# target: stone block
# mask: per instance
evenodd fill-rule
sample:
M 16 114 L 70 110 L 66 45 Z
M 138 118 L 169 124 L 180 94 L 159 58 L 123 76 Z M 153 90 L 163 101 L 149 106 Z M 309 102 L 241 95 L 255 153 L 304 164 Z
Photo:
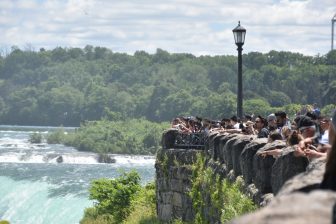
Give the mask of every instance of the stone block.
M 267 224 L 271 223 L 274 224 L 280 224 L 284 223 L 289 224 L 328 224 L 333 223 L 332 217 L 334 216 L 333 211 L 334 206 L 335 208 L 336 197 L 336 193 L 331 191 L 325 191 L 317 190 L 309 193 L 308 194 L 299 192 L 294 193 L 275 198 L 269 205 L 253 213 L 245 215 L 239 218 L 235 219 L 230 222 L 232 224 L 252 224 L 250 223 Z
M 172 202 L 173 206 L 180 207 L 181 209 L 183 205 L 182 202 L 182 194 L 177 192 L 174 192 L 172 196 Z
M 305 171 L 309 163 L 308 159 L 305 157 L 298 157 L 294 156 L 295 147 L 288 147 L 283 149 L 283 151 L 282 155 L 278 158 L 277 158 L 272 167 L 271 178 L 272 193 L 277 194 L 285 182 L 296 175 Z
M 174 214 L 172 213 L 173 209 L 171 208 L 173 208 L 171 204 L 159 204 L 158 209 L 158 218 L 163 221 L 168 221 L 172 220 L 172 216 Z
M 253 176 L 255 175 L 253 171 L 253 158 L 257 151 L 264 146 L 267 142 L 267 138 L 256 138 L 246 145 L 245 146 L 242 152 L 240 157 L 240 161 L 241 169 L 245 184 L 251 184 Z

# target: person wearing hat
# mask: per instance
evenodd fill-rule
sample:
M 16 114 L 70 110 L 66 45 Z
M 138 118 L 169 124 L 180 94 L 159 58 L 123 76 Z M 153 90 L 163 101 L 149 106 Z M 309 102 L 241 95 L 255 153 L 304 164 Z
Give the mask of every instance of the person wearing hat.
M 295 155 L 298 156 L 305 156 L 311 159 L 326 156 L 326 153 L 330 146 L 329 144 L 319 144 L 318 138 L 319 134 L 316 129 L 316 124 L 310 117 L 301 115 L 302 116 L 298 116 L 295 120 L 298 129 L 304 139 L 303 140 L 299 142 L 298 146 L 297 146 Z
M 316 135 L 318 134 L 316 128 L 317 125 L 316 124 L 310 117 L 303 115 L 304 116 L 300 116 L 295 119 L 296 125 L 297 123 L 297 128 L 304 138 L 309 138 L 317 137 Z M 316 142 L 318 140 L 315 138 Z

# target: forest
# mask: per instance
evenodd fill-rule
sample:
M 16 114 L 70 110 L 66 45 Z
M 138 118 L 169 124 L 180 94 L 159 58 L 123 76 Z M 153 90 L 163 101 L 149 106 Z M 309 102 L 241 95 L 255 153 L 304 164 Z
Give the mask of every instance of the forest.
M 104 119 L 112 121 L 124 121 L 128 119 L 143 119 L 155 122 L 169 121 L 176 116 L 185 115 L 194 115 L 216 119 L 231 116 L 236 113 L 237 57 L 228 55 L 214 56 L 196 56 L 186 53 L 171 53 L 158 48 L 153 55 L 143 51 L 137 51 L 132 55 L 114 52 L 107 48 L 87 45 L 83 48 L 66 48 L 58 47 L 51 50 L 41 49 L 37 50 L 23 49 L 13 46 L 9 52 L 0 56 L 0 124 L 21 125 L 79 126 L 81 122 Z M 271 51 L 267 53 L 252 52 L 243 55 L 243 76 L 244 112 L 264 115 L 280 108 L 297 108 L 297 105 L 317 103 L 321 107 L 334 106 L 336 97 L 336 49 L 324 55 L 308 56 L 297 53 Z

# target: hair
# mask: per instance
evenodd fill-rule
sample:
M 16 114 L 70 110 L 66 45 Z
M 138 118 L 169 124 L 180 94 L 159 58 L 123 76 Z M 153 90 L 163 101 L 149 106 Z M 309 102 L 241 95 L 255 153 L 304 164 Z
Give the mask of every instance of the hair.
M 275 116 L 280 116 L 282 118 L 286 118 L 287 116 L 287 114 L 283 111 L 279 111 L 275 113 Z
M 300 134 L 295 130 L 289 135 L 289 136 L 286 142 L 286 144 L 290 146 L 298 144 L 300 141 L 304 139 L 302 135 Z
M 272 142 L 276 140 L 282 140 L 282 136 L 281 135 L 278 131 L 274 131 L 270 133 L 269 136 L 269 142 Z
M 246 119 L 251 121 L 252 120 L 252 116 L 251 115 L 245 114 L 245 116 L 244 116 Z
M 306 116 L 311 118 L 313 120 L 317 120 L 318 118 L 317 114 L 316 114 L 313 112 L 308 111 L 306 114 Z
M 235 115 L 231 117 L 230 120 L 237 122 L 238 122 L 238 120 L 237 115 L 236 117 Z
M 263 117 L 259 115 L 256 117 L 260 119 L 260 121 L 265 125 L 262 127 L 267 127 L 268 123 L 266 119 Z

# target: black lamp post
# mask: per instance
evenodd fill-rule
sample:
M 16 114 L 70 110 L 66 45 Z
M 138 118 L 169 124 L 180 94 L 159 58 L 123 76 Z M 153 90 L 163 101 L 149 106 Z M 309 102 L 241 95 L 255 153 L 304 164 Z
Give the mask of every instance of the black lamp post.
M 242 103 L 243 105 L 243 101 L 242 82 L 242 52 L 243 48 L 242 47 L 244 44 L 245 39 L 246 29 L 240 25 L 240 20 L 237 27 L 233 29 L 234 38 L 235 40 L 235 44 L 239 47 L 237 48 L 238 52 L 238 83 L 237 102 L 237 117 L 242 118 L 243 112 Z

